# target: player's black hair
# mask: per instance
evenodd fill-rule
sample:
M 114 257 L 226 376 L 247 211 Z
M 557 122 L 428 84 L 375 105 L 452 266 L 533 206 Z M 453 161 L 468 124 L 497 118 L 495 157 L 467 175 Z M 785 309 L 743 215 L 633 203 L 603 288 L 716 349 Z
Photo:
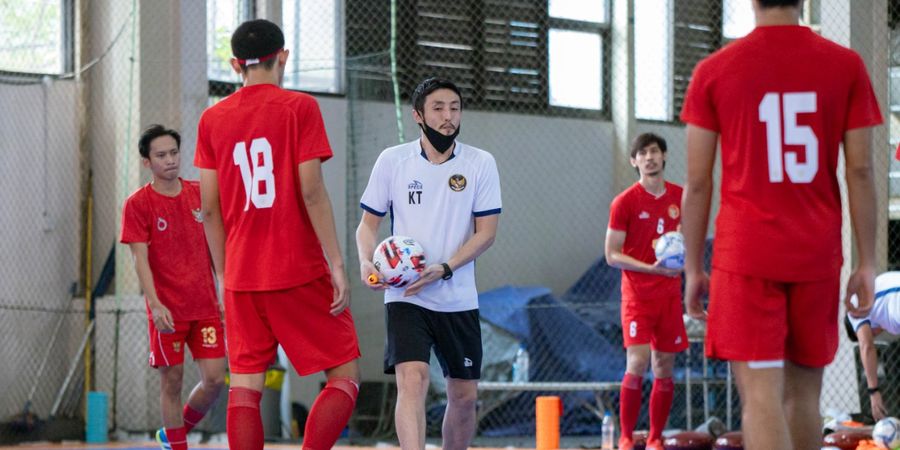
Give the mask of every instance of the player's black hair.
M 240 59 L 248 59 L 259 58 L 273 54 L 284 47 L 285 41 L 282 30 L 274 23 L 264 19 L 257 19 L 244 22 L 235 30 L 231 38 L 231 46 L 234 57 Z M 258 64 L 267 70 L 274 66 L 275 58 L 271 58 Z M 242 70 L 246 70 L 247 65 L 241 65 Z
M 799 7 L 801 0 L 758 0 L 759 5 L 763 8 L 782 7 Z
M 451 81 L 435 77 L 431 77 L 421 82 L 414 90 L 411 97 L 411 102 L 414 110 L 421 113 L 423 110 L 427 96 L 439 89 L 448 89 L 456 93 L 460 98 L 461 108 L 462 106 L 462 96 L 458 87 Z
M 179 133 L 173 129 L 169 129 L 159 124 L 152 124 L 143 131 L 139 139 L 138 148 L 141 157 L 149 159 L 150 144 L 156 138 L 167 135 L 175 139 L 177 147 L 180 149 L 181 138 Z
M 658 135 L 650 132 L 638 135 L 633 141 L 631 145 L 630 154 L 631 158 L 635 158 L 639 150 L 655 143 L 663 153 L 667 153 L 667 145 L 665 139 Z
M 847 335 L 849 340 L 853 342 L 858 342 L 858 337 L 854 328 L 849 318 L 849 316 L 845 316 L 843 321 Z

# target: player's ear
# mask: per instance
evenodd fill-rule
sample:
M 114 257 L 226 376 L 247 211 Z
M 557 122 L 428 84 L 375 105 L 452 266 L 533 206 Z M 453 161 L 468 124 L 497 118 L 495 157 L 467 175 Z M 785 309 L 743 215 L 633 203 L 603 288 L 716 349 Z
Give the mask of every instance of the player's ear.
M 286 66 L 286 63 L 288 59 L 289 54 L 289 50 L 287 49 L 281 49 L 283 50 L 279 52 L 277 56 L 278 60 L 278 63 L 282 66 Z
M 238 75 L 243 75 L 243 71 L 241 67 L 236 58 L 232 57 L 229 61 L 231 66 L 235 73 L 240 74 Z
M 141 157 L 141 162 L 143 167 L 148 168 L 150 167 L 150 160 L 149 158 Z
M 417 122 L 415 123 L 420 123 L 424 122 L 424 119 L 420 113 L 414 108 L 413 107 L 412 113 L 413 119 Z

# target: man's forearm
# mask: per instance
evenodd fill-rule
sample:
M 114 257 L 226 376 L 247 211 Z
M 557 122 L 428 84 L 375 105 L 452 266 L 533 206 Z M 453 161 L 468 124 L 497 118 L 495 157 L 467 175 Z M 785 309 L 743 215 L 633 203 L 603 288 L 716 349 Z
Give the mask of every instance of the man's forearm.
M 624 270 L 646 273 L 652 273 L 652 265 L 643 262 L 620 251 L 611 251 L 607 262 L 612 267 Z
M 454 270 L 472 261 L 479 256 L 491 246 L 495 239 L 495 233 L 485 232 L 475 232 L 454 255 L 445 262 Z M 443 261 L 432 261 L 429 263 L 440 263 Z
M 371 261 L 375 250 L 375 245 L 377 230 L 374 230 L 366 224 L 361 222 L 357 229 L 356 236 L 359 263 Z
M 135 269 L 141 288 L 149 305 L 160 304 L 155 288 L 152 271 L 149 264 L 146 247 L 141 250 L 134 247 L 133 243 L 131 247 L 134 261 Z
M 326 191 L 322 189 L 314 196 L 304 196 L 305 205 L 312 225 L 316 235 L 332 267 L 344 267 L 343 259 L 338 242 L 335 224 L 330 199 Z
M 688 184 L 685 188 L 683 197 L 681 230 L 685 240 L 685 273 L 703 271 L 703 257 L 705 237 L 707 230 L 711 199 L 712 187 L 711 181 L 705 181 L 694 184 Z
M 857 254 L 859 261 L 859 266 L 875 267 L 876 199 L 873 175 L 871 167 L 865 167 L 852 170 L 848 169 L 847 176 L 849 211 L 857 243 Z
M 877 358 L 877 352 L 873 343 L 868 345 L 861 345 L 859 349 L 860 351 L 860 356 L 864 371 L 865 377 L 866 377 L 867 387 L 878 387 L 877 367 L 878 363 Z
M 216 276 L 220 278 L 224 276 L 225 256 L 225 237 L 224 226 L 220 214 L 213 212 L 208 212 L 204 218 L 204 229 L 214 269 Z

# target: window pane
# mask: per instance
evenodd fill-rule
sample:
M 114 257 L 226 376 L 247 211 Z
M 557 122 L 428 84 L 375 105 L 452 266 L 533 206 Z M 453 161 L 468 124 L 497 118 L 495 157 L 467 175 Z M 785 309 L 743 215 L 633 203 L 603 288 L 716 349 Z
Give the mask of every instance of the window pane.
M 599 110 L 601 106 L 601 87 L 603 82 L 601 67 L 601 39 L 599 34 L 553 29 L 549 31 L 549 87 L 550 105 Z
M 634 23 L 635 43 L 635 116 L 640 119 L 671 121 L 672 98 L 672 34 L 671 30 L 672 4 L 670 0 L 642 0 L 635 3 L 635 19 Z
M 732 39 L 736 39 L 744 36 L 750 32 L 755 26 L 755 20 L 751 0 L 725 0 L 723 6 L 723 34 L 725 38 Z
M 63 66 L 63 53 L 62 0 L 33 0 L 21 2 L 0 1 L 0 70 L 19 72 L 42 73 L 61 73 L 65 70 Z
M 606 23 L 608 16 L 606 9 L 607 5 L 607 0 L 548 0 L 548 4 L 549 14 L 551 17 L 574 20 L 601 23 Z
M 229 62 L 232 55 L 230 43 L 231 35 L 238 25 L 252 17 L 251 0 L 207 0 L 207 28 L 208 78 L 214 80 L 240 82 L 240 76 L 234 73 Z
M 342 49 L 338 37 L 342 35 L 337 18 L 337 0 L 284 0 L 282 10 L 286 47 L 291 53 L 285 72 L 284 87 L 312 91 L 337 93 L 340 89 L 342 57 Z

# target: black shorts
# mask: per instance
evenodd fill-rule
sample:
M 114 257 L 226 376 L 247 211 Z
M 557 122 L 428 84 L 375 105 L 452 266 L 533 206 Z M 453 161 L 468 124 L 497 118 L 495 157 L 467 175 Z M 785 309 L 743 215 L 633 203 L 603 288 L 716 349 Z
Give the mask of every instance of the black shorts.
M 458 312 L 437 312 L 406 302 L 388 302 L 386 306 L 385 320 L 387 332 L 384 361 L 384 373 L 395 374 L 395 364 L 414 361 L 429 363 L 431 350 L 433 347 L 445 377 L 469 380 L 479 380 L 482 361 L 482 344 L 478 309 Z

